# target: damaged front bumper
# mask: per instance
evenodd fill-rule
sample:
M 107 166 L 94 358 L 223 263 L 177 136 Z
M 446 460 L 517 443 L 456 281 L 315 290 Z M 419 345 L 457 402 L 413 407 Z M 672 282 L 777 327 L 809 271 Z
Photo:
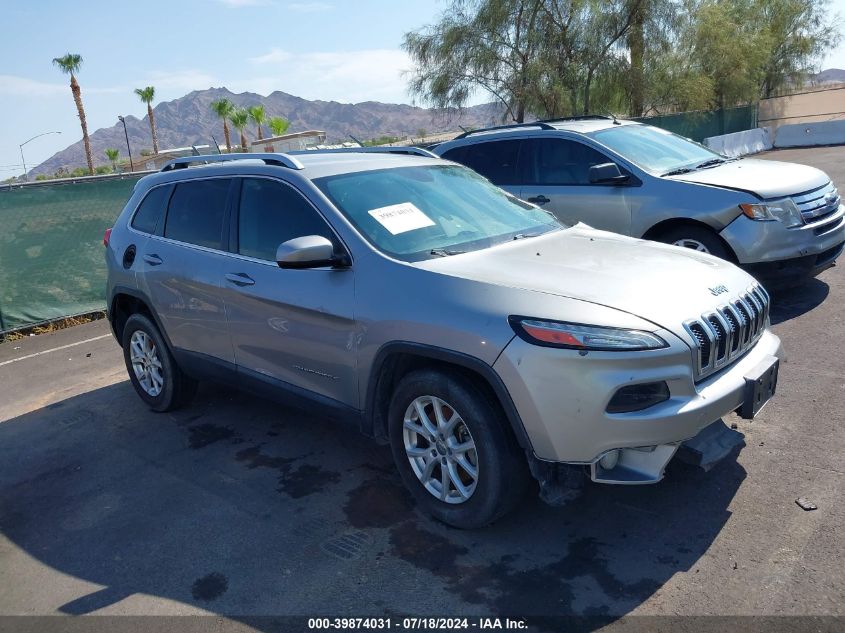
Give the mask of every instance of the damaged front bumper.
M 679 460 L 707 471 L 717 463 L 745 445 L 743 434 L 730 428 L 720 419 L 701 430 L 696 436 L 684 442 L 636 449 L 628 448 L 608 452 L 589 466 L 589 478 L 596 483 L 632 485 L 656 483 L 661 480 L 668 462 L 676 455 Z M 540 498 L 551 506 L 563 506 L 577 498 L 580 494 L 586 481 L 585 466 L 541 461 L 529 456 L 530 471 L 540 486 Z
M 720 419 L 701 430 L 696 436 L 682 443 L 670 444 L 638 448 L 626 448 L 609 451 L 590 465 L 590 477 L 594 482 L 602 483 L 632 485 L 656 483 L 662 479 L 667 464 L 677 454 L 682 461 L 707 470 L 726 457 L 737 448 L 744 446 L 744 435 L 730 428 Z

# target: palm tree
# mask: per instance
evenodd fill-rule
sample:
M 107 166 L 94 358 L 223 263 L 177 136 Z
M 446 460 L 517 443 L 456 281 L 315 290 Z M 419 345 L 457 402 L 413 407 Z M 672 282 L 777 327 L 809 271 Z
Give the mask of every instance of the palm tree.
M 105 148 L 105 154 L 108 160 L 112 163 L 113 171 L 116 172 L 117 170 L 117 161 L 119 157 L 119 150 L 114 148 Z
M 249 120 L 249 115 L 248 111 L 242 108 L 235 108 L 229 117 L 229 121 L 232 123 L 233 127 L 239 131 L 242 151 L 247 152 L 247 140 L 244 133 L 244 130 Z
M 257 140 L 263 140 L 262 126 L 266 120 L 266 116 L 264 106 L 260 105 L 256 105 L 248 108 L 249 118 L 257 125 Z
M 133 91 L 147 106 L 150 127 L 151 131 L 153 146 L 153 152 L 156 156 L 158 152 L 157 136 L 153 111 L 151 104 L 155 95 L 155 88 L 152 86 L 148 86 L 144 88 L 137 88 Z
M 229 118 L 234 111 L 234 106 L 228 99 L 222 98 L 222 99 L 215 101 L 210 104 L 211 108 L 219 118 L 223 119 L 223 125 L 225 141 L 227 149 L 227 152 L 231 153 L 231 144 L 228 123 Z
M 52 59 L 53 64 L 59 68 L 63 73 L 70 75 L 70 86 L 77 109 L 82 131 L 84 145 L 88 167 L 90 175 L 94 175 L 94 169 L 86 118 L 81 96 L 81 90 L 75 75 L 78 73 L 83 61 L 81 55 L 68 53 L 65 56 Z
M 282 117 L 273 117 L 268 121 L 268 125 L 274 136 L 280 136 L 284 134 L 290 126 L 290 122 Z

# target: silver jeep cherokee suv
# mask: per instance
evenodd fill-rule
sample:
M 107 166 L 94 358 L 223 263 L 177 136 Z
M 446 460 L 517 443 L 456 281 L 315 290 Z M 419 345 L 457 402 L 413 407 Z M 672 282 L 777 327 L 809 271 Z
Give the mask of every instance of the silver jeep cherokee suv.
M 318 405 L 391 445 L 400 474 L 422 507 L 444 522 L 461 527 L 482 527 L 517 504 L 533 474 L 548 500 L 585 473 L 597 483 L 656 483 L 681 443 L 726 429 L 719 417 L 735 410 L 751 418 L 774 393 L 782 344 L 769 329 L 769 299 L 766 291 L 738 267 L 709 255 L 558 222 L 546 212 L 504 192 L 470 170 L 420 150 L 406 149 L 403 155 L 360 151 L 210 156 L 179 159 L 140 181 L 107 238 L 109 317 L 136 392 L 153 410 L 165 411 L 188 401 L 199 379 L 216 380 L 295 403 Z
M 596 228 L 692 248 L 739 264 L 763 282 L 784 286 L 799 283 L 833 265 L 845 246 L 845 208 L 834 185 L 824 172 L 809 166 L 751 158 L 729 159 L 687 139 L 652 126 L 600 116 L 587 116 L 470 131 L 432 149 L 436 154 L 468 166 L 516 196 L 541 206 L 566 223 L 584 222 Z

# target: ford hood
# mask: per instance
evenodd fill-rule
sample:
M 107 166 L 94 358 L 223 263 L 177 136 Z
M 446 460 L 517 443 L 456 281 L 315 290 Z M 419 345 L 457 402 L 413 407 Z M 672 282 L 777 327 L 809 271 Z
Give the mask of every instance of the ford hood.
M 571 228 L 532 238 L 527 238 L 483 250 L 420 262 L 415 266 L 435 272 L 501 286 L 546 293 L 607 306 L 638 316 L 670 331 L 679 332 L 683 321 L 695 318 L 747 290 L 754 282 L 752 277 L 729 262 L 688 249 L 636 239 L 598 230 L 580 224 Z M 518 304 L 509 309 L 514 313 L 522 313 Z M 536 315 L 551 318 L 566 318 L 558 315 Z
M 720 187 L 752 193 L 763 199 L 779 198 L 805 192 L 826 185 L 830 180 L 824 172 L 806 165 L 758 159 L 740 159 L 709 168 L 671 177 L 672 179 Z

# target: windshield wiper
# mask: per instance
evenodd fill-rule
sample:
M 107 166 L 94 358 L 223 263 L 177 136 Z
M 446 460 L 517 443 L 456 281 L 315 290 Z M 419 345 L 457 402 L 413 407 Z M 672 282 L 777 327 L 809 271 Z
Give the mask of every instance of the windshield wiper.
M 430 252 L 431 255 L 443 257 L 455 255 L 464 253 L 466 251 L 458 250 L 436 249 L 432 249 Z
M 520 233 L 513 236 L 512 240 L 519 240 L 521 239 L 537 237 L 538 235 L 539 234 L 529 233 Z
M 702 169 L 715 166 L 735 160 L 735 158 L 715 158 L 703 162 L 692 167 L 683 167 L 672 170 L 660 175 L 665 176 L 679 175 L 688 173 Z
M 694 171 L 695 168 L 685 167 L 680 168 L 663 173 L 661 176 L 668 176 L 685 174 Z
M 714 166 L 728 162 L 728 159 L 722 158 L 715 158 L 701 163 L 696 166 L 695 169 L 701 169 Z

